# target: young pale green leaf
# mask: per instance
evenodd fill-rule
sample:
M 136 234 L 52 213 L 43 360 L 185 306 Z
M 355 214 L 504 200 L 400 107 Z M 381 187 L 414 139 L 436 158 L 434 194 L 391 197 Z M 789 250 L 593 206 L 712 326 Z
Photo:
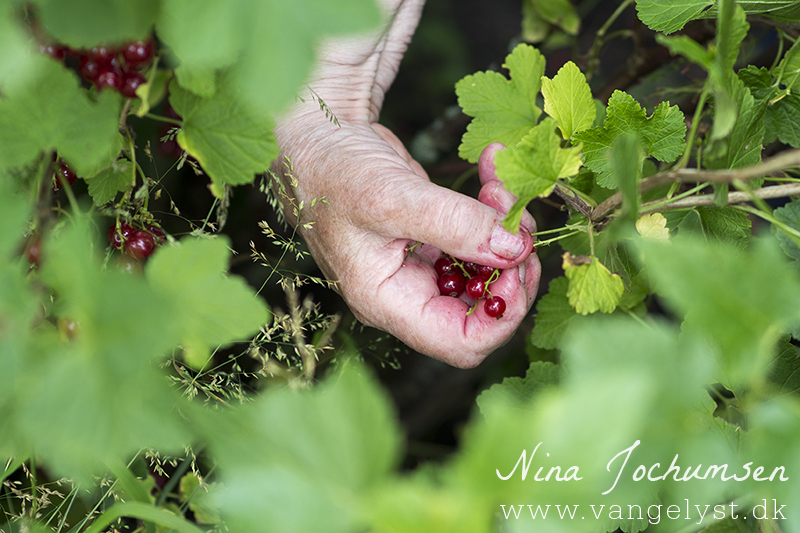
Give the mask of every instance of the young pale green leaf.
M 95 102 L 90 101 L 85 90 L 81 89 L 75 74 L 49 58 L 40 57 L 36 60 L 37 76 L 23 87 L 15 86 L 0 99 L 0 168 L 19 167 L 30 163 L 43 152 L 56 150 L 80 176 L 91 176 L 110 164 L 121 148 L 118 121 L 121 98 L 110 91 L 102 91 Z
M 580 19 L 576 12 L 572 3 L 568 0 L 532 0 L 535 8 L 537 12 L 542 19 L 560 28 L 571 35 L 576 35 L 580 27 Z
M 773 239 L 758 239 L 743 252 L 738 247 L 688 236 L 665 244 L 642 241 L 641 245 L 645 252 L 648 272 L 657 292 L 664 297 L 667 305 L 675 311 L 686 316 L 684 329 L 703 332 L 717 349 L 722 367 L 722 375 L 715 377 L 729 388 L 757 381 L 763 377 L 766 361 L 772 354 L 765 351 L 783 330 L 794 326 L 800 318 L 800 283 L 795 272 L 790 269 Z
M 636 8 L 640 20 L 652 30 L 667 34 L 675 32 L 683 28 L 686 23 L 699 17 L 714 2 L 710 0 L 672 0 L 668 1 L 656 0 L 636 0 Z
M 508 146 L 513 146 L 528 133 L 538 120 L 542 110 L 535 105 L 536 96 L 541 86 L 541 78 L 544 73 L 545 61 L 540 52 L 531 46 L 522 44 L 517 46 L 506 59 L 505 66 L 509 69 L 511 80 L 496 72 L 481 72 L 465 77 L 456 84 L 457 101 L 465 113 L 475 119 L 469 124 L 459 147 L 459 156 L 471 162 L 476 162 L 484 148 L 494 142 L 500 142 Z
M 544 109 L 546 113 L 556 120 L 564 138 L 569 140 L 574 133 L 588 129 L 593 125 L 596 115 L 596 110 L 589 86 L 584 75 L 571 60 L 563 66 L 552 80 L 546 77 L 542 77 L 542 86 L 541 90 L 544 97 Z
M 180 340 L 189 347 L 205 354 L 210 348 L 245 339 L 256 331 L 267 322 L 268 312 L 264 304 L 241 278 L 225 276 L 230 253 L 225 239 L 184 239 L 179 246 L 161 248 L 150 258 L 145 272 L 148 282 L 158 291 L 171 299 L 177 307 L 183 311 L 177 322 L 182 331 Z
M 538 301 L 536 309 L 536 317 L 531 339 L 535 346 L 545 349 L 554 349 L 560 347 L 567 331 L 580 315 L 576 314 L 575 309 L 571 306 L 567 297 L 567 293 L 569 286 L 569 280 L 564 276 L 553 279 L 549 284 L 548 293 Z
M 556 386 L 559 380 L 559 367 L 549 362 L 532 362 L 524 377 L 509 377 L 485 390 L 477 397 L 476 401 L 479 408 L 484 416 L 490 416 L 490 412 L 494 409 L 525 409 L 530 407 L 531 400 L 536 393 L 546 388 Z
M 133 166 L 129 160 L 122 159 L 114 162 L 112 166 L 102 171 L 93 177 L 86 179 L 88 186 L 88 191 L 93 201 L 96 206 L 101 206 L 114 199 L 117 193 L 125 190 L 134 181 L 133 170 Z
M 597 174 L 597 184 L 607 188 L 616 188 L 618 184 L 615 178 L 611 150 L 614 140 L 619 136 L 631 132 L 639 135 L 641 145 L 647 155 L 664 162 L 673 162 L 682 152 L 685 145 L 686 127 L 683 114 L 677 106 L 669 106 L 668 102 L 661 102 L 650 117 L 646 117 L 646 112 L 633 97 L 622 91 L 615 91 L 609 100 L 603 127 L 597 127 L 574 134 L 573 142 L 584 142 L 583 153 L 585 166 Z
M 495 161 L 497 175 L 507 189 L 517 196 L 517 200 L 509 211 L 503 224 L 510 231 L 514 232 L 518 229 L 522 213 L 528 202 L 535 198 L 550 195 L 557 180 L 577 174 L 581 166 L 580 147 L 560 148 L 561 139 L 555 131 L 555 121 L 548 117 L 530 131 L 517 146 L 510 146 L 496 154 Z
M 773 211 L 774 217 L 787 226 L 796 230 L 800 231 L 800 201 L 794 200 Z M 772 232 L 776 235 L 781 247 L 788 257 L 793 259 L 800 260 L 800 247 L 787 235 L 785 231 L 778 226 L 774 224 L 771 226 Z
M 159 0 L 76 0 L 67 2 L 60 0 L 37 0 L 41 21 L 47 33 L 55 39 L 74 48 L 84 48 L 106 43 L 120 43 L 128 41 L 147 38 L 150 34 L 159 11 Z
M 643 216 L 638 219 L 635 224 L 636 231 L 645 239 L 665 241 L 669 240 L 669 230 L 667 227 L 667 219 L 660 213 L 652 213 Z
M 177 113 L 183 117 L 183 126 L 177 137 L 180 146 L 198 160 L 215 184 L 239 185 L 252 182 L 256 174 L 267 170 L 271 162 L 278 155 L 278 147 L 273 131 L 273 121 L 268 117 L 257 115 L 243 102 L 227 80 L 222 80 L 215 95 L 210 98 L 202 98 L 182 88 L 174 81 L 170 83 L 170 102 Z
M 612 313 L 616 308 L 624 291 L 624 285 L 619 275 L 612 273 L 595 257 L 590 256 L 579 262 L 568 252 L 564 254 L 562 266 L 569 281 L 569 287 L 567 291 L 567 297 L 571 306 L 581 315 L 585 315 L 597 312 Z
M 272 389 L 237 413 L 241 419 L 235 428 L 246 428 L 247 439 L 240 439 L 241 431 L 215 432 L 209 436 L 215 455 L 221 466 L 223 486 L 212 497 L 220 509 L 227 528 L 233 533 L 260 531 L 325 531 L 334 533 L 366 530 L 369 509 L 362 505 L 396 465 L 400 433 L 390 407 L 390 402 L 364 366 L 346 363 L 344 371 L 335 374 L 312 389 L 296 391 L 288 387 Z
M 751 234 L 751 222 L 746 213 L 737 210 L 731 207 L 696 207 L 681 214 L 673 220 L 679 221 L 677 228 L 678 239 L 689 235 L 700 237 L 708 242 L 725 242 L 743 250 L 747 245 Z

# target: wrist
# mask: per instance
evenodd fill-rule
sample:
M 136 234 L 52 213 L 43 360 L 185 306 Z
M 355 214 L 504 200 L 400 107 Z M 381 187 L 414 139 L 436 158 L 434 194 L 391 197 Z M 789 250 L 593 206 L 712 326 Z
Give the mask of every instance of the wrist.
M 386 93 L 395 77 L 400 63 L 418 23 L 425 0 L 378 0 L 386 16 L 382 27 L 376 30 L 356 35 L 326 38 L 318 47 L 317 60 L 306 87 L 301 93 L 303 100 L 323 100 L 337 118 L 343 122 L 357 121 L 371 123 L 376 122 Z M 285 115 L 295 118 L 320 106 L 304 106 L 301 101 Z

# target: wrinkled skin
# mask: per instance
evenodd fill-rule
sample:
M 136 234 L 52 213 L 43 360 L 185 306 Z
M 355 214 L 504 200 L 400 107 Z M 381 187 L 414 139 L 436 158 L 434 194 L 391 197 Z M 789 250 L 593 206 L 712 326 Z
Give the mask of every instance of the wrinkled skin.
M 393 17 L 382 35 L 327 43 L 310 86 L 315 91 L 280 119 L 276 131 L 283 156 L 290 158 L 296 183 L 283 173 L 283 180 L 295 197 L 304 202 L 299 229 L 326 278 L 338 281 L 337 290 L 361 322 L 393 334 L 413 349 L 457 367 L 468 368 L 479 364 L 488 354 L 509 340 L 530 308 L 538 289 L 541 267 L 536 254 L 531 254 L 536 223 L 528 213 L 523 216 L 521 230 L 512 236 L 500 224 L 515 198 L 502 187 L 494 172 L 493 156 L 503 145 L 493 144 L 485 149 L 478 164 L 482 187 L 477 200 L 431 183 L 423 168 L 413 160 L 396 136 L 377 122 L 380 106 L 417 21 L 422 1 L 410 0 L 391 5 Z M 505 269 L 490 291 L 506 300 L 507 310 L 500 319 L 488 317 L 481 306 L 468 316 L 470 305 L 463 300 L 439 295 L 433 263 L 442 251 L 468 261 Z M 339 121 L 340 127 L 330 121 L 310 97 L 323 99 Z M 416 242 L 425 243 L 407 254 L 405 249 Z M 312 199 L 326 200 L 311 207 Z M 273 167 L 281 175 L 283 164 Z

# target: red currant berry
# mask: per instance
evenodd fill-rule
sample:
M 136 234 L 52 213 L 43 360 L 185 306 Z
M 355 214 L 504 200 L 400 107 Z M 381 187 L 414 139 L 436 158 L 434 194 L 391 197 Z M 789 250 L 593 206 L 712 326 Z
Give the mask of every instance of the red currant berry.
M 119 91 L 122 89 L 122 82 L 123 84 L 122 75 L 117 71 L 112 69 L 110 70 L 105 70 L 100 73 L 95 81 L 95 84 L 99 90 L 106 88 L 110 88 Z
M 121 222 L 118 229 L 116 224 L 109 229 L 108 236 L 109 244 L 116 249 L 121 249 L 134 230 L 127 222 Z
M 133 275 L 134 274 L 140 274 L 144 271 L 140 260 L 134 257 L 124 254 L 120 254 L 115 260 L 116 266 L 124 273 Z
M 41 255 L 42 251 L 41 244 L 42 246 L 41 239 L 38 235 L 34 235 L 28 242 L 25 249 L 25 254 L 28 261 L 31 265 L 35 267 L 40 265 Z
M 136 98 L 136 91 L 139 86 L 146 83 L 146 79 L 140 74 L 136 72 L 127 72 L 123 74 L 122 81 L 122 85 L 120 89 L 121 94 L 127 98 Z
M 117 58 L 118 51 L 112 47 L 105 45 L 99 45 L 92 48 L 86 52 L 85 57 L 94 62 L 105 67 L 111 65 L 112 61 Z
M 486 313 L 489 317 L 498 318 L 502 316 L 506 309 L 506 304 L 503 298 L 498 296 L 494 296 L 494 297 L 487 299 L 484 304 L 484 309 Z
M 493 267 L 482 265 L 477 265 L 476 270 L 476 275 L 483 277 L 488 280 L 492 276 L 496 269 Z
M 41 53 L 49 56 L 58 61 L 62 61 L 65 59 L 67 48 L 61 45 L 57 44 L 43 44 L 40 48 Z
M 477 300 L 483 297 L 485 293 L 486 289 L 486 279 L 480 276 L 475 276 L 466 281 L 465 288 L 466 293 L 471 299 Z
M 77 179 L 77 175 L 75 173 L 67 163 L 63 160 L 59 160 L 57 166 L 58 184 L 62 184 L 65 182 L 70 185 L 74 184 Z
M 155 225 L 149 224 L 145 228 L 149 233 L 153 235 L 156 246 L 162 245 L 167 242 L 166 236 L 162 229 Z
M 465 280 L 463 275 L 459 272 L 446 272 L 438 278 L 438 287 L 442 295 L 457 297 L 458 295 L 462 293 L 465 287 Z
M 87 57 L 83 56 L 80 61 L 80 72 L 84 79 L 92 82 L 96 81 L 101 71 L 101 66 L 96 62 L 91 60 Z
M 438 276 L 440 276 L 447 272 L 452 272 L 455 267 L 455 261 L 451 256 L 447 255 L 443 255 L 437 259 L 434 265 L 434 268 Z
M 476 263 L 472 262 L 467 262 L 463 264 L 466 271 L 469 277 L 472 277 L 476 275 L 478 266 Z
M 156 247 L 153 235 L 144 230 L 135 230 L 126 241 L 124 246 L 126 253 L 138 259 L 144 259 L 148 257 L 152 254 Z
M 146 41 L 138 41 L 127 44 L 122 50 L 122 54 L 126 62 L 129 67 L 135 68 L 145 63 L 152 58 L 154 51 L 154 46 L 152 40 L 148 40 Z

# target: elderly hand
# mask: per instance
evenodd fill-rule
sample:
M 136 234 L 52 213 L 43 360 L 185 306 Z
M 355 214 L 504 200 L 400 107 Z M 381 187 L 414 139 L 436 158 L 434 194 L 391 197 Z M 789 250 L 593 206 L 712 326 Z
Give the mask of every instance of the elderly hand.
M 487 146 L 478 162 L 482 188 L 477 200 L 431 183 L 422 167 L 414 161 L 395 135 L 377 123 L 377 115 L 419 15 L 422 1 L 402 1 L 387 31 L 376 40 L 331 43 L 324 50 L 311 87 L 314 100 L 321 98 L 339 120 L 336 126 L 313 100 L 298 105 L 280 119 L 276 131 L 283 154 L 291 161 L 296 182 L 285 176 L 284 182 L 305 206 L 298 228 L 323 273 L 331 279 L 357 318 L 363 323 L 391 333 L 413 349 L 460 368 L 474 367 L 511 337 L 536 297 L 541 270 L 537 256 L 531 254 L 536 224 L 527 212 L 517 235 L 508 233 L 500 224 L 515 198 L 503 188 L 494 173 L 493 156 L 503 145 Z M 465 300 L 440 295 L 433 264 L 442 251 L 467 261 L 504 269 L 499 279 L 491 285 L 492 293 L 505 299 L 507 307 L 502 319 L 488 317 L 481 306 L 468 316 L 469 305 Z M 407 254 L 407 248 L 416 242 L 425 243 Z

